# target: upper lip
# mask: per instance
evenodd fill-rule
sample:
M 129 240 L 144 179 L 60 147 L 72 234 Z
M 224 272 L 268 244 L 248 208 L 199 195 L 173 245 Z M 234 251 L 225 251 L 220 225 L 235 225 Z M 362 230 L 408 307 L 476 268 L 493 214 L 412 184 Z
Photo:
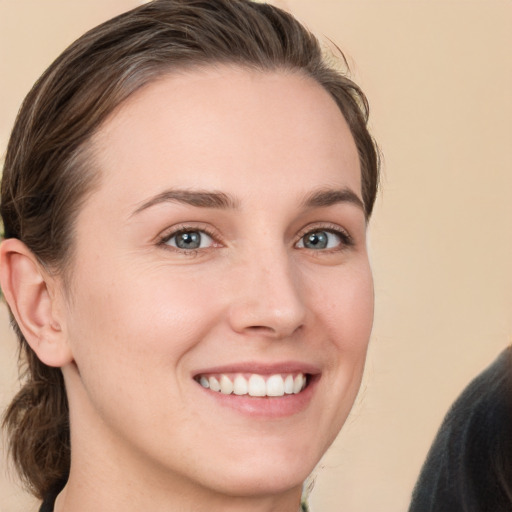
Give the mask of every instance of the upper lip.
M 205 374 L 247 373 L 264 375 L 283 374 L 299 373 L 315 375 L 320 373 L 320 369 L 316 366 L 310 363 L 291 361 L 269 363 L 261 362 L 247 362 L 232 363 L 213 367 L 205 368 L 194 372 L 194 377 Z

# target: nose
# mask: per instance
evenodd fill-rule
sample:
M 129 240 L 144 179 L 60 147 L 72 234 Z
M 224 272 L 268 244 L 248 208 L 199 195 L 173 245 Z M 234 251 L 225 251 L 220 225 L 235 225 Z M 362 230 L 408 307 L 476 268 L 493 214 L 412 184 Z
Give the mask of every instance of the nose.
M 289 337 L 304 325 L 307 310 L 304 299 L 304 291 L 298 270 L 294 268 L 289 256 L 284 249 L 282 254 L 267 255 L 264 259 L 253 257 L 250 262 L 240 265 L 233 283 L 233 294 L 229 312 L 229 320 L 233 330 L 240 333 L 278 339 Z

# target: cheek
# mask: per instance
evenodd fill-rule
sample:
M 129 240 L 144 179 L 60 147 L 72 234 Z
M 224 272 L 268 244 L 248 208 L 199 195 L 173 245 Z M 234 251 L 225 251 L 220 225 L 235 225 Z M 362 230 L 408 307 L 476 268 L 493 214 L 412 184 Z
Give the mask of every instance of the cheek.
M 328 390 L 328 397 L 315 414 L 318 432 L 323 432 L 323 437 L 319 435 L 318 439 L 322 451 L 326 450 L 338 434 L 347 418 L 357 396 L 363 374 L 368 344 L 372 328 L 374 303 L 373 282 L 369 265 L 363 262 L 341 268 L 339 272 L 331 274 L 329 282 L 317 283 L 317 294 L 311 293 L 312 303 L 315 309 L 317 322 L 315 330 L 324 334 L 317 348 L 324 352 L 326 367 L 322 380 L 324 388 Z
M 339 351 L 351 353 L 355 356 L 365 356 L 373 324 L 374 306 L 374 294 L 372 274 L 369 265 L 364 264 L 354 268 L 349 269 L 337 280 L 332 280 L 330 287 L 324 287 L 318 301 L 320 308 L 323 323 L 327 326 L 334 344 Z
M 75 301 L 70 315 L 71 327 L 69 334 L 79 378 L 73 382 L 75 391 L 75 403 L 85 404 L 107 424 L 128 437 L 139 437 L 149 429 L 158 410 L 164 424 L 176 412 L 172 402 L 189 378 L 190 354 L 194 354 L 194 348 L 206 338 L 218 314 L 214 294 L 205 294 L 200 282 L 175 276 L 166 280 L 156 272 L 123 272 L 119 269 L 108 274 L 108 279 L 98 273 L 83 286 Z M 129 416 L 131 425 L 123 425 Z
M 157 368 L 171 365 L 175 366 L 183 356 L 206 336 L 218 315 L 214 294 L 205 294 L 202 281 L 178 276 L 163 276 L 158 272 L 126 272 L 119 269 L 115 272 L 96 273 L 95 277 L 83 282 L 70 314 L 70 339 L 73 345 L 73 352 L 78 366 L 94 362 L 97 367 L 96 372 L 104 371 L 107 365 L 110 372 L 132 372 L 141 366 Z

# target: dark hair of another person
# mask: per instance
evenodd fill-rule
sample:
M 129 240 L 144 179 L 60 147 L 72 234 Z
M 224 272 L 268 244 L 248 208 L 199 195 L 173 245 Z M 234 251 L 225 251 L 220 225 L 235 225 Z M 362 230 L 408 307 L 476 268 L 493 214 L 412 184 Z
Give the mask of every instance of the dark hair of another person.
M 453 405 L 446 416 L 427 457 L 414 491 L 409 512 L 512 512 L 512 347 L 509 347 L 483 372 L 470 383 Z
M 6 154 L 1 191 L 1 210 L 6 238 L 17 238 L 24 242 L 48 271 L 65 276 L 73 256 L 73 226 L 81 206 L 99 182 L 101 170 L 96 168 L 88 143 L 108 116 L 136 90 L 166 74 L 191 67 L 226 64 L 264 71 L 282 70 L 301 73 L 314 79 L 333 97 L 349 126 L 359 153 L 362 177 L 362 194 L 366 216 L 370 217 L 377 190 L 379 169 L 378 150 L 367 129 L 368 105 L 365 96 L 355 83 L 327 63 L 317 39 L 288 13 L 269 5 L 242 0 L 155 0 L 110 20 L 86 33 L 61 54 L 38 80 L 24 101 L 12 132 Z M 67 400 L 61 371 L 40 362 L 27 343 L 17 325 L 13 321 L 25 362 L 24 385 L 6 411 L 4 422 L 10 441 L 11 453 L 17 469 L 28 488 L 40 499 L 68 477 L 70 462 L 70 438 Z

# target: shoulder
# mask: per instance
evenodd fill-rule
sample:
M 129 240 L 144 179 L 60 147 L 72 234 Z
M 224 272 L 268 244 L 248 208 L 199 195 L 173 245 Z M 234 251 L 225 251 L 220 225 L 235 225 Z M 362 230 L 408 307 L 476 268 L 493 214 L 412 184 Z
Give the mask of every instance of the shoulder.
M 512 437 L 510 433 L 512 429 L 512 348 L 509 347 L 485 370 L 468 385 L 450 409 L 441 426 L 423 467 L 414 491 L 410 512 L 460 512 L 477 512 L 489 510 L 496 512 L 512 510 Z

